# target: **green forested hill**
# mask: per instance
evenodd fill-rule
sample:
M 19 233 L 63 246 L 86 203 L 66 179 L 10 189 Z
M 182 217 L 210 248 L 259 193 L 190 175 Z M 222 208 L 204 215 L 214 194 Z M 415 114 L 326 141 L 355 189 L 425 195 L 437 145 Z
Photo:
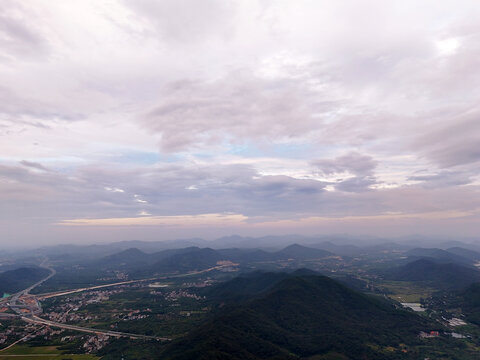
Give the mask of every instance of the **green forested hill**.
M 230 303 L 243 301 L 257 297 L 269 290 L 282 280 L 292 276 L 319 275 L 317 272 L 307 269 L 298 269 L 291 273 L 281 272 L 265 272 L 259 271 L 243 274 L 233 279 L 210 288 L 206 288 L 202 294 L 215 303 Z
M 440 263 L 451 263 L 468 266 L 473 266 L 474 261 L 461 255 L 447 251 L 442 249 L 434 248 L 413 248 L 415 249 L 408 250 L 405 254 L 411 258 L 414 259 L 426 258 L 432 261 Z
M 292 258 L 305 260 L 306 259 L 311 259 L 322 258 L 334 255 L 334 254 L 328 251 L 322 249 L 318 249 L 307 247 L 297 244 L 293 244 L 279 251 L 275 254 L 277 258 Z
M 452 263 L 440 263 L 427 259 L 420 259 L 399 267 L 390 269 L 383 275 L 388 279 L 400 281 L 411 281 L 428 283 L 429 285 L 439 289 L 459 289 L 464 288 L 471 284 L 480 280 L 480 272 L 474 268 L 464 266 Z
M 278 282 L 262 295 L 217 315 L 211 320 L 182 339 L 169 346 L 161 358 L 178 360 L 197 359 L 253 359 L 321 359 L 320 355 L 331 354 L 341 354 L 347 359 L 383 359 L 394 358 L 395 351 L 385 351 L 387 346 L 397 347 L 400 343 L 417 340 L 418 333 L 423 330 L 429 330 L 435 327 L 430 321 L 407 311 L 397 310 L 390 304 L 352 290 L 329 278 L 322 276 L 298 276 L 292 275 Z
M 452 306 L 456 307 L 461 308 L 463 313 L 468 321 L 480 326 L 480 283 L 473 283 L 463 291 L 459 292 L 452 305 Z
M 37 267 L 24 267 L 13 270 L 11 270 L 1 273 L 0 274 L 0 296 L 4 293 L 12 294 L 24 289 L 46 277 L 50 272 L 46 269 Z
M 222 260 L 221 255 L 215 250 L 208 248 L 202 249 L 195 249 L 191 251 L 183 253 L 178 253 L 159 261 L 151 266 L 150 271 L 155 273 L 186 272 L 194 270 L 203 270 L 215 266 L 218 260 Z

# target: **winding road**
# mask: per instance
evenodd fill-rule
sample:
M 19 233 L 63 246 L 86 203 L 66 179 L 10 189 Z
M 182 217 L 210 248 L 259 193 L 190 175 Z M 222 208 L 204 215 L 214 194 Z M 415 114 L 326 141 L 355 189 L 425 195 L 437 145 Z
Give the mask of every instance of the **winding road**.
M 41 267 L 49 270 L 50 274 L 36 283 L 25 289 L 12 295 L 7 301 L 7 305 L 18 315 L 16 317 L 26 322 L 34 324 L 43 325 L 82 332 L 115 337 L 127 337 L 135 339 L 142 339 L 164 341 L 172 340 L 165 337 L 158 337 L 114 331 L 83 327 L 56 322 L 40 318 L 36 314 L 41 313 L 41 306 L 36 295 L 32 295 L 37 303 L 37 308 L 35 309 L 18 301 L 23 295 L 30 295 L 31 291 L 55 275 L 57 271 L 47 265 L 45 260 L 40 266 Z M 41 297 L 42 299 L 55 296 L 59 296 L 84 291 L 101 288 L 127 284 L 136 282 L 154 280 L 154 279 L 145 279 L 129 281 L 73 290 L 50 294 L 45 294 L 46 296 Z M 29 313 L 23 313 L 20 309 L 24 309 L 28 307 Z M 23 340 L 23 338 L 16 342 L 16 343 Z
M 47 259 L 40 266 L 51 271 L 48 276 L 27 288 L 11 296 L 7 304 L 10 308 L 18 314 L 17 317 L 26 322 L 35 324 L 82 332 L 115 337 L 128 337 L 134 339 L 139 339 L 163 341 L 169 341 L 172 339 L 165 337 L 158 337 L 129 333 L 106 330 L 78 326 L 61 323 L 48 320 L 39 317 L 35 314 L 41 313 L 41 305 L 39 299 L 44 299 L 76 293 L 91 290 L 128 284 L 139 282 L 158 280 L 164 280 L 170 278 L 186 277 L 220 269 L 227 265 L 219 265 L 206 269 L 189 273 L 168 276 L 126 281 L 114 283 L 64 291 L 37 295 L 32 295 L 37 303 L 37 310 L 22 304 L 17 304 L 20 296 L 29 295 L 31 291 L 55 275 L 56 273 L 55 269 L 47 265 Z M 26 314 L 20 310 L 27 307 L 31 312 Z
M 8 301 L 7 305 L 14 311 L 19 315 L 23 315 L 19 308 L 25 308 L 25 304 L 18 304 L 18 301 L 21 296 L 27 295 L 35 288 L 39 286 L 46 281 L 52 277 L 56 274 L 56 270 L 51 267 L 47 265 L 47 260 L 44 260 L 39 266 L 50 271 L 50 274 L 46 277 L 37 282 L 29 287 L 11 296 Z M 32 314 L 36 312 L 41 312 L 41 306 L 36 297 L 38 309 L 35 312 L 32 308 L 30 310 Z

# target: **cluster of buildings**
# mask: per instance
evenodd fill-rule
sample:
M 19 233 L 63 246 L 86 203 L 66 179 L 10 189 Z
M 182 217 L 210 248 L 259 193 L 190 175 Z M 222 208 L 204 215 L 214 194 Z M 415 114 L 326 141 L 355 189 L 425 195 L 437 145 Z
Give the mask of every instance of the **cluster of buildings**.
M 9 328 L 5 331 L 0 332 L 0 345 L 6 344 L 8 342 L 9 338 L 10 337 L 14 337 L 19 336 L 19 332 L 15 331 L 12 329 Z
M 2 331 L 0 333 L 0 344 L 5 345 L 13 342 L 17 340 L 34 334 L 36 329 L 38 328 L 33 325 L 29 324 L 25 326 L 16 326 L 12 324 L 7 327 Z
M 153 311 L 149 308 L 147 308 L 143 310 L 133 310 L 129 311 L 127 315 L 123 316 L 122 319 L 124 321 L 138 320 L 147 318 L 149 315 L 143 313 L 147 312 L 151 312 Z M 123 309 L 127 311 L 129 310 Z
M 86 353 L 94 353 L 104 347 L 108 342 L 110 338 L 108 335 L 98 334 L 93 335 L 75 335 L 65 336 L 61 338 L 61 342 L 71 342 L 80 339 L 83 341 L 82 347 Z
M 453 318 L 447 321 L 449 325 L 449 326 L 453 327 L 465 325 L 467 324 L 464 320 L 457 318 Z
M 419 334 L 419 337 L 424 338 L 432 338 L 439 337 L 439 335 L 440 335 L 438 331 L 434 331 L 426 332 L 421 331 Z
M 50 320 L 63 323 L 71 322 L 75 322 L 83 320 L 90 320 L 96 318 L 89 315 L 81 315 L 74 312 L 78 311 L 83 306 L 109 300 L 110 296 L 123 292 L 123 289 L 112 289 L 108 290 L 97 290 L 91 291 L 72 297 L 66 297 L 62 303 L 55 306 L 53 310 L 45 313 L 45 316 Z
M 222 261 L 217 261 L 216 265 L 220 267 L 219 270 L 223 272 L 235 272 L 239 270 L 238 268 L 239 264 L 228 260 L 220 260 Z
M 0 332 L 0 345 L 4 346 L 12 343 L 22 338 L 24 342 L 37 337 L 41 337 L 46 340 L 50 339 L 55 335 L 57 335 L 63 332 L 63 330 L 55 330 L 47 326 L 41 325 L 27 324 L 22 326 L 12 325 L 8 326 L 6 329 Z
M 198 282 L 186 282 L 182 284 L 183 287 L 187 287 L 202 288 L 210 286 L 212 286 L 216 281 L 209 278 L 206 279 Z
M 438 331 L 422 332 L 424 331 L 420 332 L 419 337 L 424 338 L 435 338 L 440 336 L 440 334 Z M 457 339 L 463 339 L 471 337 L 468 334 L 467 336 L 459 333 L 454 332 L 448 333 L 450 332 L 444 332 L 443 335 L 450 336 Z
M 54 313 L 50 313 L 46 316 L 48 316 L 49 320 L 64 323 L 76 323 L 82 321 L 94 320 L 98 318 L 97 316 L 93 316 L 89 315 L 84 316 L 77 313 L 69 313 L 61 314 L 53 312 Z
M 181 298 L 191 298 L 196 300 L 200 300 L 203 298 L 199 296 L 191 293 L 186 290 L 181 289 L 179 290 L 174 290 L 169 292 L 164 295 L 164 298 L 169 301 L 176 301 Z
M 96 352 L 102 348 L 107 344 L 109 340 L 109 336 L 105 335 L 101 335 L 99 334 L 97 335 L 87 336 L 86 339 L 85 343 L 83 345 L 84 350 L 88 353 L 92 353 Z
M 121 280 L 125 281 L 129 279 L 129 277 L 127 273 L 126 272 L 115 270 L 113 276 L 99 278 L 96 280 L 103 281 L 112 281 Z
M 45 326 L 40 328 L 39 329 L 37 325 L 37 329 L 35 329 L 31 335 L 32 336 L 31 338 L 40 336 L 44 338 L 44 340 L 48 340 L 52 338 L 54 336 L 62 333 L 65 330 L 59 329 L 53 329 L 48 326 Z

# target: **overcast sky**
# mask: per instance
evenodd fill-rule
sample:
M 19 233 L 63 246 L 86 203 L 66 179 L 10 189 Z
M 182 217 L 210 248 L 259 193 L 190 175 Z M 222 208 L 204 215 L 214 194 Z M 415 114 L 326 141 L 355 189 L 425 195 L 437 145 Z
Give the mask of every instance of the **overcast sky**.
M 381 1 L 153 0 L 0 0 L 0 247 L 46 243 L 95 242 L 136 239 L 157 240 L 196 236 L 208 238 L 236 233 L 244 235 L 349 233 L 388 236 L 415 234 L 451 236 L 476 236 L 480 231 L 480 7 L 479 1 Z

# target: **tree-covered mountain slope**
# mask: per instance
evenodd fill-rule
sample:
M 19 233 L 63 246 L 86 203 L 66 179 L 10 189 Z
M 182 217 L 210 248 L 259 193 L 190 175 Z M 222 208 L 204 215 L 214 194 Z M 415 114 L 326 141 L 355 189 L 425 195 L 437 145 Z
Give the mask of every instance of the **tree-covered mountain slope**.
M 401 343 L 416 341 L 418 333 L 423 330 L 430 330 L 436 326 L 429 320 L 407 311 L 397 309 L 390 303 L 371 297 L 350 289 L 332 279 L 322 276 L 286 276 L 270 288 L 264 274 L 258 274 L 258 279 L 263 285 L 251 291 L 257 295 L 252 299 L 219 313 L 212 319 L 199 328 L 169 346 L 162 355 L 162 358 L 179 360 L 196 359 L 248 359 L 320 359 L 327 354 L 345 359 L 388 359 L 392 353 L 385 350 L 388 346 L 397 347 Z M 241 284 L 238 279 L 223 287 L 224 296 L 228 295 L 228 285 L 236 292 Z M 257 290 L 262 286 L 267 290 L 260 296 Z M 256 282 L 255 275 L 249 281 Z M 271 277 L 274 282 L 279 279 Z

